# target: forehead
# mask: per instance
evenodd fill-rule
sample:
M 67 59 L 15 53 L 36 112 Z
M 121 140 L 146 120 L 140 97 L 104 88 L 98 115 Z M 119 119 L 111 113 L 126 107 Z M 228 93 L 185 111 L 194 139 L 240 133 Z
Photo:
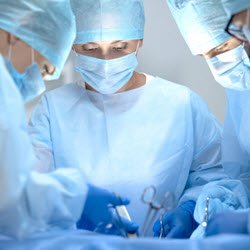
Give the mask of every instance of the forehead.
M 78 45 L 88 45 L 103 46 L 110 46 L 123 43 L 129 44 L 133 45 L 132 44 L 138 43 L 139 40 L 110 40 L 108 41 L 98 41 L 85 43 L 79 44 L 75 44 Z

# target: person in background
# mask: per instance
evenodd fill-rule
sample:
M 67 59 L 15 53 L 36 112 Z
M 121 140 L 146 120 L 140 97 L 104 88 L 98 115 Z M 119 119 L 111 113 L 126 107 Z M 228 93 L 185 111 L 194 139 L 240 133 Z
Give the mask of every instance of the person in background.
M 12 0 L 0 0 L 0 180 L 0 236 L 9 236 L 21 239 L 29 237 L 34 233 L 57 229 L 61 230 L 75 228 L 76 222 L 79 218 L 83 209 L 88 211 L 94 200 L 99 207 L 90 213 L 96 217 L 105 213 L 106 204 L 127 204 L 127 200 L 119 199 L 107 191 L 86 184 L 86 180 L 79 170 L 74 166 L 70 169 L 62 168 L 46 174 L 36 171 L 37 161 L 27 129 L 24 103 L 39 95 L 45 90 L 44 79 L 50 80 L 58 78 L 70 51 L 75 37 L 75 19 L 70 6 L 70 2 L 66 0 L 45 0 L 41 1 L 25 0 L 20 1 Z
M 32 115 L 29 128 L 38 159 L 42 159 L 44 152 L 48 156 L 41 163 L 48 162 L 40 170 L 45 172 L 65 167 L 69 168 L 75 166 L 81 169 L 88 182 L 94 185 L 103 187 L 130 198 L 131 203 L 128 209 L 133 221 L 142 226 L 148 208 L 141 201 L 141 195 L 146 187 L 154 185 L 157 191 L 156 199 L 159 203 L 167 190 L 175 195 L 177 203 L 175 208 L 170 212 L 166 212 L 163 217 L 164 228 L 163 237 L 176 238 L 188 238 L 198 226 L 192 215 L 196 206 L 202 217 L 198 222 L 202 222 L 207 194 L 221 197 L 213 204 L 215 212 L 223 210 L 248 207 L 248 201 L 242 194 L 244 190 L 239 181 L 229 180 L 221 166 L 221 128 L 215 118 L 208 110 L 206 105 L 200 97 L 186 87 L 143 73 L 135 71 L 138 64 L 137 56 L 143 43 L 144 33 L 144 9 L 142 0 L 117 0 L 113 1 L 95 0 L 72 0 L 72 7 L 76 17 L 77 33 L 73 48 L 75 55 L 75 69 L 82 75 L 82 81 L 65 85 L 44 95 Z M 77 227 L 94 231 L 98 225 L 83 212 Z M 155 236 L 160 236 L 160 222 L 158 219 L 153 228 Z M 147 236 L 153 235 L 148 231 Z
M 250 1 L 246 0 L 200 0 L 194 1 L 190 0 L 182 1 L 167 0 L 168 5 L 183 36 L 191 51 L 195 55 L 202 55 L 206 60 L 216 81 L 222 85 L 225 89 L 227 97 L 227 110 L 223 133 L 222 148 L 222 162 L 225 169 L 229 176 L 239 179 L 244 183 L 250 200 L 250 142 L 249 131 L 250 127 L 249 123 L 250 115 L 250 52 Z M 206 231 L 206 236 L 222 233 L 241 233 L 246 234 L 250 232 L 250 212 L 248 208 L 247 210 L 218 214 L 209 221 Z

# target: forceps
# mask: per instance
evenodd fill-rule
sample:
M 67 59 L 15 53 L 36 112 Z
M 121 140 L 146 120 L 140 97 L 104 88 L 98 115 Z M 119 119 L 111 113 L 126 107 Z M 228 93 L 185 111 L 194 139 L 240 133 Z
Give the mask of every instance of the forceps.
M 208 196 L 206 199 L 206 204 L 204 218 L 201 224 L 202 227 L 205 228 L 207 227 L 209 217 L 209 213 L 208 208 L 209 210 L 209 203 L 210 199 Z
M 160 232 L 159 239 L 162 239 L 164 230 L 163 221 L 163 213 L 160 217 Z
M 160 203 L 159 204 L 156 200 L 156 187 L 152 185 L 150 186 L 145 188 L 142 194 L 141 199 L 143 203 L 149 205 L 148 210 L 146 216 L 145 221 L 143 225 L 141 233 L 142 233 L 142 237 L 146 235 L 149 229 L 149 228 L 155 220 L 159 210 L 164 209 L 164 211 L 171 209 L 174 203 L 174 195 L 169 192 L 165 192 L 165 193 Z M 162 222 L 162 220 L 163 214 L 160 219 L 161 227 L 162 228 L 163 227 Z M 167 203 L 172 203 L 167 205 Z

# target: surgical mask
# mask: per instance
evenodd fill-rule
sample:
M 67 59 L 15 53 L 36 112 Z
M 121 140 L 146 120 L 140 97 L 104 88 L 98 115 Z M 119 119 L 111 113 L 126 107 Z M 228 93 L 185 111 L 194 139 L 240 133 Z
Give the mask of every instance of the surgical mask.
M 23 98 L 25 102 L 31 101 L 33 99 L 38 96 L 46 90 L 45 84 L 42 77 L 39 66 L 34 61 L 34 51 L 32 47 L 32 64 L 28 67 L 26 69 L 24 73 L 20 73 L 16 70 L 11 61 L 12 51 L 12 45 L 10 45 L 10 47 L 8 59 L 5 60 L 6 66 L 13 79 Z
M 243 45 L 241 45 L 231 50 L 209 59 L 206 60 L 214 77 L 216 81 L 226 88 L 238 90 L 246 90 L 250 89 L 250 60 L 248 55 Z
M 138 64 L 137 55 L 137 49 L 136 52 L 114 59 L 108 60 L 100 59 L 88 56 L 78 54 L 76 58 L 76 63 L 75 68 L 82 76 L 85 81 L 98 92 L 104 94 L 114 94 L 120 89 L 130 80 L 132 76 L 134 71 Z

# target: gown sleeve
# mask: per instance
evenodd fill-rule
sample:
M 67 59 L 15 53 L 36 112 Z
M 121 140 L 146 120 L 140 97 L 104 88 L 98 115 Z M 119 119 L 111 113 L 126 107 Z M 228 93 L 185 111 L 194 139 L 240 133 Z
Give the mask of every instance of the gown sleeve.
M 7 236 L 11 236 L 20 239 L 30 236 L 31 233 L 48 230 L 50 228 L 73 228 L 80 215 L 83 208 L 87 190 L 87 186 L 84 178 L 79 170 L 75 168 L 69 169 L 61 169 L 47 173 L 40 173 L 34 169 L 37 161 L 27 130 L 25 110 L 22 98 L 6 68 L 3 59 L 0 57 L 0 160 L 0 233 Z
M 205 213 L 206 201 L 207 197 L 210 197 L 209 208 L 209 215 L 213 217 L 213 214 L 228 210 L 235 210 L 245 208 L 249 205 L 246 192 L 242 183 L 238 180 L 231 179 L 225 172 L 221 160 L 221 149 L 222 131 L 220 126 L 213 115 L 209 111 L 207 107 L 200 97 L 193 93 L 191 93 L 191 99 L 193 114 L 194 140 L 194 154 L 193 161 L 184 193 L 181 199 L 181 203 L 185 200 L 196 200 L 196 205 L 194 215 L 195 219 L 199 224 L 203 221 Z

